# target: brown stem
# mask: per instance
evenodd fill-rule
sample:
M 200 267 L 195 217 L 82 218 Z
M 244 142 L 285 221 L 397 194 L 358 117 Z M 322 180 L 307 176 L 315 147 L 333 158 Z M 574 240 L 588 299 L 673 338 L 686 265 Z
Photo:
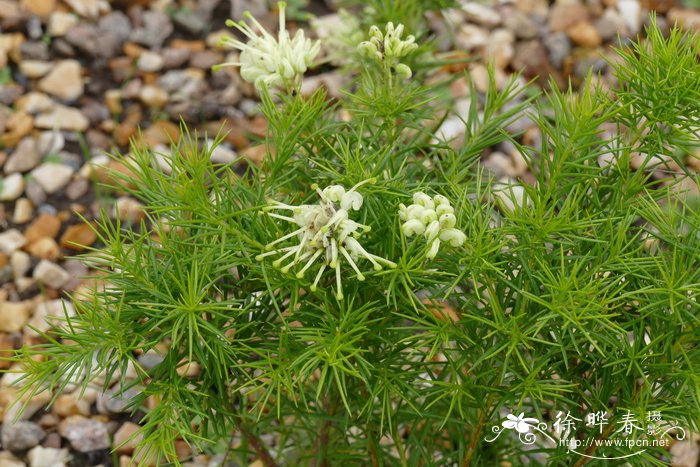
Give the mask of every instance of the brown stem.
M 261 439 L 254 433 L 247 428 L 240 417 L 236 415 L 234 417 L 237 427 L 250 446 L 254 449 L 259 459 L 265 467 L 277 467 L 276 463 L 268 451 Z
M 581 467 L 588 463 L 590 459 L 588 456 L 592 455 L 596 448 L 596 443 L 594 442 L 589 445 L 584 452 L 584 456 L 581 456 L 578 460 L 574 465 L 574 467 Z M 601 440 L 607 438 L 611 433 L 614 429 L 614 425 L 610 424 L 595 440 Z
M 479 419 L 470 439 L 470 442 L 465 453 L 461 466 L 464 467 L 468 467 L 471 463 L 472 458 L 476 450 L 481 432 L 485 421 L 485 416 L 484 412 L 480 410 L 479 413 Z
M 314 450 L 314 456 L 310 463 L 311 467 L 329 467 L 329 464 L 326 458 L 328 443 L 329 445 L 330 433 L 330 429 L 332 425 L 332 421 L 331 417 L 333 416 L 335 409 L 335 404 L 328 401 L 324 404 L 326 407 L 326 412 L 329 418 L 321 424 L 319 435 L 315 443 Z

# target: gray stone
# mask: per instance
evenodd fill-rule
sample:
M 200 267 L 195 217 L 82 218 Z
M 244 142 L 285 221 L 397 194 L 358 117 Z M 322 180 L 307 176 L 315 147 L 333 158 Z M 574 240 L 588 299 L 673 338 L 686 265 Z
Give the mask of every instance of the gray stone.
M 572 48 L 571 41 L 565 32 L 558 32 L 544 37 L 543 43 L 548 52 L 550 64 L 556 68 L 561 68 L 566 58 L 571 54 Z
M 34 270 L 33 277 L 37 280 L 56 290 L 69 280 L 70 276 L 65 270 L 56 264 L 46 260 L 41 260 Z
M 77 415 L 66 418 L 59 425 L 59 433 L 70 442 L 71 446 L 77 451 L 82 452 L 88 452 L 100 449 L 107 449 L 110 445 L 109 435 L 106 424 L 97 420 L 87 418 Z
M 44 430 L 36 423 L 28 421 L 19 421 L 16 423 L 4 423 L 2 430 L 2 442 L 5 449 L 12 451 L 20 451 L 32 448 L 38 445 L 45 436 Z
M 130 39 L 138 43 L 152 47 L 160 47 L 168 36 L 173 32 L 174 28 L 167 14 L 163 12 L 150 10 L 143 13 L 142 19 L 143 25 L 134 31 Z

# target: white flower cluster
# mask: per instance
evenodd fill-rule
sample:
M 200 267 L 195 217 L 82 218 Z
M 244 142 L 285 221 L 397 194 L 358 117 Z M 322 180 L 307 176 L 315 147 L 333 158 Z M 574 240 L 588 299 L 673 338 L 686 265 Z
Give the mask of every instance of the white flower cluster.
M 399 23 L 395 28 L 392 22 L 388 22 L 384 34 L 375 24 L 369 30 L 370 40 L 361 42 L 358 47 L 361 53 L 368 57 L 374 58 L 381 62 L 385 62 L 389 66 L 393 68 L 398 75 L 406 78 L 410 78 L 412 74 L 411 68 L 399 61 L 404 57 L 419 47 L 415 42 L 415 37 L 410 35 L 404 39 L 401 38 L 405 27 Z
M 402 230 L 407 237 L 415 235 L 423 235 L 430 246 L 426 258 L 433 258 L 437 255 L 441 242 L 445 242 L 451 246 L 456 247 L 461 246 L 466 241 L 466 235 L 455 227 L 456 221 L 454 210 L 446 197 L 439 195 L 432 197 L 422 192 L 418 192 L 413 195 L 414 204 L 407 207 L 401 203 L 398 217 L 403 221 Z
M 298 225 L 298 229 L 266 245 L 266 249 L 271 250 L 255 257 L 259 261 L 268 256 L 283 254 L 272 263 L 286 273 L 295 265 L 304 263 L 303 267 L 296 273 L 297 278 L 303 278 L 304 274 L 318 259 L 322 263 L 310 288 L 314 292 L 322 275 L 327 268 L 335 269 L 337 291 L 336 295 L 339 300 L 343 298 L 343 292 L 341 280 L 341 260 L 344 258 L 355 272 L 357 279 L 361 281 L 365 278 L 355 262 L 361 257 L 372 263 L 376 271 L 382 270 L 382 264 L 392 268 L 396 267 L 396 263 L 367 252 L 357 239 L 370 230 L 369 226 L 358 223 L 349 218 L 350 211 L 357 211 L 363 206 L 363 196 L 355 190 L 361 185 L 374 182 L 374 178 L 359 183 L 349 190 L 340 185 L 332 185 L 321 190 L 315 185 L 311 187 L 319 193 L 320 201 L 316 204 L 294 206 L 274 201 L 264 209 L 270 216 Z M 296 237 L 300 242 L 292 246 L 277 248 L 276 245 Z M 292 217 L 270 212 L 276 210 L 287 210 L 292 212 Z M 288 258 L 289 262 L 283 266 L 283 262 Z
M 240 73 L 242 78 L 253 83 L 258 90 L 266 86 L 271 87 L 281 86 L 292 87 L 305 72 L 320 51 L 320 42 L 305 38 L 303 30 L 299 29 L 292 39 L 285 27 L 285 16 L 286 2 L 279 2 L 279 31 L 277 39 L 264 29 L 260 23 L 248 12 L 243 13 L 245 17 L 249 19 L 262 35 L 258 35 L 254 30 L 243 21 L 237 23 L 231 20 L 226 21 L 227 26 L 236 28 L 248 38 L 248 42 L 244 43 L 231 37 L 223 37 L 220 42 L 224 45 L 230 45 L 240 51 L 239 62 L 230 62 L 216 65 L 215 69 L 227 66 L 240 66 Z

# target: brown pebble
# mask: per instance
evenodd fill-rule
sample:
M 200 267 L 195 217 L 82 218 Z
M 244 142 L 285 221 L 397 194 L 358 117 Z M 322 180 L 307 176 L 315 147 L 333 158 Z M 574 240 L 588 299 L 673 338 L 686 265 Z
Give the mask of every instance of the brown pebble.
M 82 223 L 68 227 L 60 240 L 60 247 L 78 251 L 82 250 L 91 245 L 98 239 L 96 234 L 89 225 Z
M 13 356 L 15 347 L 15 340 L 10 334 L 2 332 L 4 333 L 0 333 L 0 369 L 8 369 L 13 363 L 7 359 Z
M 57 235 L 61 227 L 61 222 L 57 217 L 43 212 L 39 217 L 32 222 L 25 232 L 26 241 L 30 244 L 41 238 L 55 238 Z
M 26 249 L 31 255 L 37 258 L 53 261 L 57 260 L 61 254 L 58 245 L 54 239 L 49 237 L 43 237 L 30 244 Z

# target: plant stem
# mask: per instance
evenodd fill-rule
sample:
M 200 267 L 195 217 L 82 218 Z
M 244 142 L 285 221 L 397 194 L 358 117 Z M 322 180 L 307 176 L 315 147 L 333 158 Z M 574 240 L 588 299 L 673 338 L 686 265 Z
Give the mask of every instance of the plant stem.
M 465 453 L 461 466 L 464 467 L 468 467 L 471 463 L 472 458 L 475 452 L 478 445 L 479 437 L 481 433 L 485 420 L 485 416 L 483 411 L 479 409 L 479 418 L 475 428 L 470 439 L 470 442 Z
M 321 425 L 318 438 L 316 441 L 314 449 L 314 457 L 311 462 L 311 467 L 329 467 L 329 464 L 326 458 L 328 444 L 329 442 L 329 434 L 332 423 L 331 417 L 333 416 L 335 409 L 335 404 L 328 401 L 326 403 L 326 413 L 328 417 Z
M 250 445 L 254 450 L 265 467 L 277 467 L 276 463 L 270 454 L 262 441 L 256 434 L 249 430 L 243 422 L 241 417 L 237 415 L 234 415 L 234 419 L 237 427 Z

